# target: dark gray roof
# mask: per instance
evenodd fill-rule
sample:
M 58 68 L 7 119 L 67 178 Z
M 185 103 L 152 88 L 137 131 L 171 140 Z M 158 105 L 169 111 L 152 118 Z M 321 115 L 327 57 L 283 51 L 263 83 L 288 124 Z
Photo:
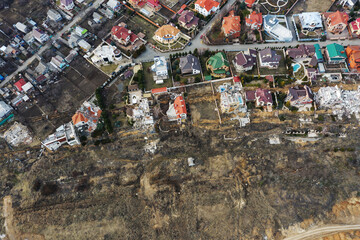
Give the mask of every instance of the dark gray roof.
M 310 66 L 316 66 L 318 63 L 318 61 L 315 55 L 314 55 L 309 63 Z
M 250 55 L 244 54 L 242 51 L 235 56 L 235 60 L 236 64 L 240 66 L 247 67 L 254 66 L 256 63 L 256 57 L 254 57 Z
M 267 48 L 260 51 L 260 55 L 262 62 L 266 63 L 269 62 L 269 63 L 274 62 L 280 62 L 281 58 L 281 56 L 276 54 L 276 51 L 270 48 Z
M 128 92 L 136 91 L 139 90 L 138 84 L 132 84 L 134 85 L 129 85 L 128 88 Z
M 303 97 L 307 95 L 309 96 L 309 98 L 313 99 L 313 94 L 310 88 L 306 86 L 305 87 L 297 86 L 296 87 L 290 88 L 289 89 L 289 93 L 292 97 L 292 100 L 296 100 L 300 97 Z
M 200 71 L 201 71 L 201 68 L 200 63 L 197 57 L 194 56 L 190 54 L 186 56 L 180 58 L 180 63 L 179 65 L 182 73 L 188 73 L 193 71 L 193 69 Z
M 300 45 L 296 48 L 291 48 L 287 50 L 289 57 L 294 58 L 300 57 L 303 56 L 311 56 L 315 54 L 315 47 L 312 45 L 307 45 L 301 44 L 303 45 Z

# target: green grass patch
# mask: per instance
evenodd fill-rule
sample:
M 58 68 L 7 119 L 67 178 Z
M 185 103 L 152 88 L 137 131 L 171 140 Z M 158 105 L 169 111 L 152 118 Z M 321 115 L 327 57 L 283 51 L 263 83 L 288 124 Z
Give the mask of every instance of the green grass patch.
M 110 64 L 108 65 L 104 65 L 100 67 L 101 70 L 107 74 L 111 74 L 117 69 L 118 65 L 114 64 Z

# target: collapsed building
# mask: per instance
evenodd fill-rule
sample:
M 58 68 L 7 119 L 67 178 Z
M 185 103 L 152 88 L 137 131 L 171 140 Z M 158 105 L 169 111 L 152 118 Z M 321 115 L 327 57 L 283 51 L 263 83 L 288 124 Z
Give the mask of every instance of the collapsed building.
M 327 109 L 331 109 L 336 116 L 337 114 L 340 118 L 343 116 L 350 117 L 353 113 L 358 117 L 360 110 L 360 87 L 356 91 L 344 90 L 337 86 L 333 87 L 324 87 L 320 88 L 316 95 L 316 102 L 319 106 L 321 108 Z
M 16 147 L 22 144 L 26 145 L 32 143 L 33 139 L 27 127 L 20 123 L 16 122 L 10 127 L 10 128 L 6 130 L 3 136 L 3 137 L 7 143 L 15 147 Z
M 241 92 L 242 88 L 241 83 L 237 82 L 233 85 L 229 83 L 225 83 L 223 84 L 218 87 L 218 91 L 220 92 L 220 104 L 221 112 L 224 113 L 229 113 L 246 112 L 247 108 L 243 97 Z
M 136 105 L 132 105 L 132 106 L 127 108 L 126 113 L 129 120 L 134 123 L 134 128 L 138 129 L 142 129 L 153 126 L 154 124 L 154 120 L 152 114 L 150 110 L 149 102 L 147 98 L 141 98 Z

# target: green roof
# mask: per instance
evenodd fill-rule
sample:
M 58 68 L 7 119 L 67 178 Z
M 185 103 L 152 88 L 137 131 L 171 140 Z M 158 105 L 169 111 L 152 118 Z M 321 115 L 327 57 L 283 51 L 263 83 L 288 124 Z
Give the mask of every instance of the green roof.
M 87 31 L 89 30 L 85 29 L 80 33 L 84 35 L 86 32 L 87 34 Z
M 229 67 L 230 66 L 228 61 L 224 52 L 219 52 L 209 58 L 208 62 L 209 66 L 210 64 L 214 70 L 217 69 L 222 68 L 224 65 Z
M 314 45 L 315 49 L 316 56 L 318 60 L 321 59 L 323 59 L 323 54 L 322 56 L 320 45 L 318 44 L 316 44 Z
M 216 74 L 224 74 L 227 72 L 223 69 L 220 69 L 212 71 Z
M 336 43 L 333 43 L 326 46 L 330 59 L 331 58 L 336 58 L 338 57 L 343 58 L 347 58 L 347 56 L 345 52 L 345 48 L 341 45 Z

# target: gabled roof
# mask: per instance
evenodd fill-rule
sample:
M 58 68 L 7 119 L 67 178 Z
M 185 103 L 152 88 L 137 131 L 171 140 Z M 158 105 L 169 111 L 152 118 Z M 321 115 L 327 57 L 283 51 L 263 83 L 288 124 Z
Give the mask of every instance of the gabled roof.
M 316 57 L 318 60 L 322 60 L 323 59 L 323 55 L 321 51 L 321 48 L 319 44 L 314 44 Z
M 235 61 L 236 65 L 243 66 L 243 67 L 247 67 L 254 66 L 256 63 L 256 58 L 250 55 L 246 54 L 243 53 L 245 52 L 239 52 L 235 57 Z
M 192 20 L 194 16 L 194 12 L 187 10 L 185 10 L 180 16 L 178 20 L 186 23 Z
M 180 61 L 179 66 L 182 72 L 187 71 L 185 70 L 190 70 L 192 71 L 194 69 L 200 71 L 201 71 L 201 68 L 199 60 L 194 56 L 190 54 L 187 54 L 189 55 L 180 58 Z
M 313 100 L 313 94 L 311 90 L 308 86 L 305 85 L 304 87 L 298 86 L 291 88 L 289 88 L 289 95 L 293 96 L 292 97 L 291 101 L 299 99 L 301 97 L 307 96 L 311 99 Z
M 18 90 L 18 91 L 22 91 L 23 89 L 22 88 L 26 83 L 26 81 L 22 78 L 14 84 L 15 86 Z
M 246 17 L 246 23 L 248 24 L 252 24 L 257 23 L 255 24 L 261 25 L 263 21 L 262 15 L 261 11 L 260 13 L 256 13 L 256 11 L 254 11 Z
M 349 21 L 349 17 L 347 13 L 345 12 L 344 12 L 337 11 L 333 13 L 328 16 L 328 20 L 329 18 L 331 21 L 331 25 L 336 25 L 342 23 L 347 25 L 348 21 Z
M 112 35 L 118 37 L 116 38 L 120 39 L 127 40 L 125 39 L 131 35 L 131 31 L 127 29 L 124 27 L 118 26 L 114 26 L 111 31 L 111 33 Z
M 208 63 L 208 64 L 212 66 L 213 69 L 218 69 L 223 67 L 224 66 L 229 66 L 229 63 L 226 57 L 224 52 L 219 52 L 209 58 Z
M 86 118 L 85 117 L 82 113 L 78 112 L 77 112 L 73 115 L 72 120 L 74 125 L 75 125 L 81 122 L 88 122 L 88 119 Z
M 128 85 L 128 92 L 137 91 L 139 90 L 138 84 L 134 84 L 132 85 Z
M 194 25 L 198 25 L 199 19 L 198 17 L 194 16 L 194 12 L 188 10 L 184 10 L 178 19 L 178 21 L 184 23 L 188 28 L 194 26 Z
M 260 99 L 258 100 L 259 102 L 270 103 L 272 104 L 273 102 L 272 96 L 270 91 L 266 89 L 257 88 L 255 92 L 256 98 Z
M 264 62 L 280 62 L 281 58 L 281 56 L 277 54 L 276 55 L 276 51 L 270 48 L 268 48 L 261 50 L 259 53 L 260 57 L 263 63 Z
M 240 32 L 241 28 L 240 20 L 240 16 L 236 16 L 234 15 L 234 11 L 230 11 L 230 13 L 228 17 L 225 17 L 223 18 L 222 27 L 225 34 L 232 34 L 238 32 Z
M 194 3 L 197 4 L 202 8 L 207 9 L 205 10 L 209 12 L 213 7 L 219 7 L 220 3 L 214 0 L 198 0 Z
M 252 6 L 255 2 L 257 0 L 245 0 L 245 4 L 246 3 L 248 7 L 252 7 Z
M 67 6 L 73 4 L 73 0 L 61 0 L 61 4 L 65 6 Z
M 181 118 L 180 114 L 187 114 L 187 110 L 186 107 L 185 102 L 182 96 L 178 96 L 175 100 L 174 102 L 174 106 L 175 112 L 177 116 L 177 118 Z
M 255 95 L 255 91 L 251 91 L 253 90 L 249 91 L 246 91 L 246 101 L 255 101 L 256 97 Z
M 154 94 L 164 93 L 168 91 L 167 88 L 168 87 L 163 87 L 161 88 L 152 89 L 151 91 L 153 95 Z
M 156 30 L 155 35 L 156 35 L 162 38 L 166 36 L 176 36 L 180 31 L 179 29 L 171 25 L 164 25 L 162 26 Z
M 302 44 L 295 48 L 291 48 L 287 50 L 288 54 L 291 58 L 297 58 L 295 57 L 306 55 L 306 56 L 313 55 L 315 52 L 315 47 L 312 45 L 306 45 Z
M 159 0 L 147 0 L 147 4 L 153 6 L 151 7 L 155 7 L 159 6 L 160 3 Z
M 326 46 L 326 47 L 330 58 L 337 57 L 347 58 L 345 51 L 345 49 L 342 45 L 335 43 L 333 43 Z
M 357 20 L 351 22 L 350 24 L 352 28 L 353 31 L 358 31 L 360 28 L 360 18 L 355 19 Z

